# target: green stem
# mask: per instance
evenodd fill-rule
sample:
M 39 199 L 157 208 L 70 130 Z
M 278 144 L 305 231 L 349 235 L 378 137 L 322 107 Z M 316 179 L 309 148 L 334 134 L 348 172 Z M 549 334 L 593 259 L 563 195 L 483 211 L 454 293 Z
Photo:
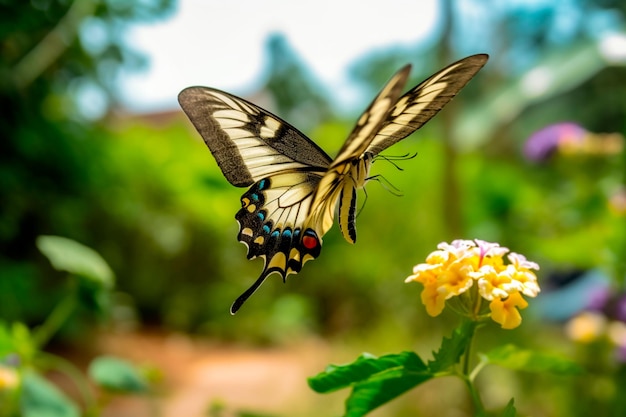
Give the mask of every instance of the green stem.
M 479 394 L 470 378 L 465 375 L 463 379 L 467 387 L 474 406 L 475 411 L 474 416 L 485 416 L 486 414 L 485 409 Z
M 479 394 L 474 385 L 474 373 L 470 374 L 470 363 L 473 347 L 476 331 L 478 325 L 475 323 L 471 328 L 471 332 L 467 346 L 462 359 L 462 373 L 461 377 L 468 388 L 475 410 L 475 416 L 481 416 L 485 415 L 485 409 Z
M 462 371 L 463 375 L 467 377 L 469 374 L 469 370 L 471 358 L 475 336 L 477 325 L 478 324 L 474 322 L 470 328 L 469 340 L 462 359 Z
M 469 381 L 473 383 L 476 377 L 480 372 L 487 364 L 487 362 L 483 360 L 481 360 L 474 368 L 470 374 L 469 375 Z
M 53 336 L 67 320 L 73 311 L 77 303 L 77 299 L 75 291 L 71 291 L 62 301 L 58 303 L 42 325 L 37 328 L 34 332 L 34 339 L 38 348 L 41 348 L 47 344 Z
M 86 415 L 96 415 L 97 404 L 93 394 L 89 388 L 89 382 L 75 365 L 69 361 L 61 357 L 47 353 L 42 352 L 39 354 L 40 364 L 44 369 L 53 369 L 65 374 L 71 379 L 79 391 L 85 402 L 85 405 L 87 410 Z

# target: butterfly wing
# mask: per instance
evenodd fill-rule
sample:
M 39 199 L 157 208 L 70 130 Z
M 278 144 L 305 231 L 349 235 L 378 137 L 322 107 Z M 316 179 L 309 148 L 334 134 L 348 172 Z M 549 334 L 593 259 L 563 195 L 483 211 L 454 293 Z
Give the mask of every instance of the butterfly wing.
M 222 91 L 205 87 L 190 87 L 183 90 L 178 97 L 181 106 L 206 143 L 226 178 L 231 184 L 241 187 L 247 186 L 266 177 L 279 173 L 302 170 L 307 171 L 314 170 L 324 172 L 331 163 L 330 157 L 313 142 L 291 125 L 267 111 L 245 100 Z
M 351 133 L 338 153 L 330 167 L 336 167 L 352 161 L 362 155 L 382 125 L 385 121 L 390 109 L 397 101 L 408 78 L 411 69 L 411 65 L 406 65 L 393 76 L 374 99 L 365 111 L 361 115 Z
M 357 234 L 353 227 L 356 207 L 356 188 L 358 180 L 358 173 L 353 172 L 360 167 L 353 165 L 365 151 L 384 121 L 387 114 L 400 95 L 410 72 L 410 65 L 406 65 L 394 75 L 368 107 L 359 119 L 355 127 L 333 161 L 328 170 L 322 178 L 314 194 L 310 221 L 325 232 L 332 226 L 336 202 L 339 201 L 339 225 L 344 236 L 349 242 L 354 243 Z
M 427 79 L 398 99 L 411 67 L 406 66 L 395 74 L 359 119 L 356 126 L 337 156 L 322 179 L 315 194 L 312 206 L 316 210 L 330 195 L 339 200 L 339 225 L 345 239 L 352 244 L 356 239 L 355 214 L 356 209 L 357 189 L 363 187 L 368 175 L 372 157 L 388 147 L 403 139 L 421 127 L 444 107 L 469 81 L 484 65 L 489 57 L 485 53 L 464 58 L 448 66 Z
M 254 284 L 239 297 L 231 307 L 231 313 L 235 313 L 270 274 L 277 273 L 285 280 L 287 275 L 298 273 L 305 262 L 316 258 L 320 255 L 323 234 L 306 223 L 311 202 L 311 196 L 321 178 L 320 174 L 307 172 L 286 172 L 259 180 L 241 197 L 242 207 L 235 216 L 241 227 L 237 238 L 248 247 L 248 259 L 260 257 L 265 261 L 261 274 Z
M 242 207 L 236 215 L 240 228 L 238 239 L 248 247 L 248 258 L 262 257 L 265 263 L 260 278 L 232 304 L 231 313 L 235 313 L 271 273 L 279 273 L 284 279 L 288 274 L 299 272 L 305 262 L 318 256 L 321 250 L 321 238 L 332 225 L 336 203 L 339 202 L 339 223 L 344 236 L 350 243 L 356 240 L 355 224 L 356 190 L 366 182 L 372 157 L 412 133 L 433 117 L 477 73 L 487 60 L 487 55 L 475 55 L 452 64 L 426 80 L 398 99 L 411 67 L 406 66 L 393 76 L 359 119 L 351 134 L 333 161 L 314 143 L 296 129 L 279 118 L 247 101 L 224 92 L 204 87 L 193 87 L 183 90 L 178 97 L 181 106 L 203 138 L 228 181 L 235 186 L 251 186 L 241 199 Z
M 425 80 L 402 96 L 393 106 L 379 129 L 369 144 L 366 151 L 373 155 L 377 155 L 385 149 L 403 139 L 421 127 L 440 111 L 476 74 L 485 65 L 489 56 L 485 54 L 477 54 L 460 60 L 448 66 Z
M 227 180 L 233 185 L 242 187 L 251 186 L 241 199 L 242 207 L 235 216 L 240 226 L 238 240 L 246 245 L 248 259 L 259 257 L 264 260 L 264 268 L 256 282 L 231 305 L 231 313 L 235 313 L 271 273 L 278 273 L 285 279 L 288 274 L 299 272 L 305 262 L 319 256 L 323 233 L 313 223 L 306 223 L 314 191 L 331 162 L 330 158 L 314 143 L 296 129 L 276 116 L 245 100 L 221 91 L 204 87 L 190 87 L 178 94 L 181 106 L 208 146 Z

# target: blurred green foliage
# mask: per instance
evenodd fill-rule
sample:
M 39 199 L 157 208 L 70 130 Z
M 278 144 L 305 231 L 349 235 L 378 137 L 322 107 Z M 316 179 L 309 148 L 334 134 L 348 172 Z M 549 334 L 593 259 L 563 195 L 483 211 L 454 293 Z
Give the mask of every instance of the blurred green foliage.
M 36 323 L 61 295 L 56 278 L 43 267 L 34 245 L 36 235 L 50 233 L 72 237 L 93 246 L 108 259 L 119 278 L 119 290 L 131 294 L 141 321 L 226 338 L 273 341 L 290 339 L 289 332 L 318 332 L 329 334 L 416 318 L 416 295 L 406 291 L 401 279 L 437 242 L 458 237 L 446 235 L 443 176 L 446 151 L 437 139 L 442 134 L 436 119 L 417 134 L 390 149 L 387 154 L 402 155 L 417 151 L 416 159 L 399 162 L 403 172 L 383 160 L 377 161 L 373 170 L 405 195 L 395 198 L 384 182 L 369 184 L 366 202 L 358 218 L 359 243 L 354 247 L 346 244 L 334 228 L 324 239 L 323 255 L 297 276 L 290 277 L 286 287 L 271 279 L 233 326 L 226 307 L 257 274 L 261 263 L 245 261 L 245 248 L 237 243 L 234 217 L 242 190 L 233 189 L 224 179 L 207 151 L 180 111 L 162 115 L 159 119 L 111 115 L 93 123 L 78 111 L 79 83 L 96 84 L 112 106 L 115 102 L 110 82 L 116 69 L 142 61 L 124 46 L 118 33 L 122 22 L 166 16 L 173 6 L 170 2 L 101 3 L 77 16 L 87 23 L 96 19 L 108 35 L 96 48 L 74 23 L 75 35 L 54 60 L 25 86 L 10 82 L 17 66 L 66 19 L 73 8 L 60 1 L 8 5 L 16 19 L 5 17 L 2 57 L 4 118 L 0 171 L 0 244 L 1 252 L 0 309 L 3 317 Z M 606 242 L 616 224 L 606 206 L 607 188 L 594 185 L 621 182 L 622 160 L 589 160 L 538 167 L 523 161 L 518 150 L 520 138 L 547 122 L 580 113 L 579 102 L 593 103 L 585 114 L 595 114 L 591 127 L 608 131 L 625 131 L 618 116 L 618 91 L 626 88 L 616 77 L 618 66 L 581 85 L 554 107 L 548 101 L 529 108 L 522 117 L 527 121 L 502 128 L 489 144 L 462 154 L 454 173 L 462 189 L 455 209 L 462 217 L 466 236 L 496 240 L 549 265 L 591 268 L 606 261 Z M 269 42 L 270 60 L 266 89 L 273 93 L 279 114 L 298 120 L 298 103 L 318 108 L 316 125 L 306 132 L 332 155 L 338 149 L 355 121 L 330 117 L 329 101 L 283 39 L 275 35 Z M 433 70 L 436 47 L 417 46 L 372 55 L 355 64 L 356 77 L 373 92 L 401 61 L 415 61 L 416 51 L 429 52 L 417 63 L 417 78 Z M 480 90 L 490 90 L 507 81 L 497 54 L 453 104 L 459 112 L 480 97 Z M 541 26 L 546 34 L 556 30 L 552 20 L 544 19 Z M 511 8 L 498 17 L 506 22 L 521 11 Z M 600 96 L 613 93 L 609 113 Z M 539 46 L 552 47 L 552 37 L 544 35 Z M 280 92 L 299 92 L 297 96 L 281 97 Z M 518 49 L 527 44 L 515 40 Z
M 37 236 L 51 234 L 69 237 L 92 247 L 106 259 L 117 277 L 116 289 L 106 310 L 115 325 L 159 325 L 166 329 L 194 332 L 216 339 L 250 343 L 286 343 L 310 334 L 369 341 L 381 350 L 413 345 L 417 334 L 426 349 L 442 330 L 430 328 L 416 290 L 408 288 L 402 281 L 437 243 L 461 237 L 497 241 L 543 265 L 540 279 L 555 270 L 602 268 L 617 286 L 623 285 L 625 238 L 624 217 L 612 211 L 608 200 L 624 180 L 625 156 L 559 156 L 542 164 L 525 161 L 519 149 L 527 136 L 549 123 L 572 119 L 593 132 L 626 133 L 626 69 L 612 64 L 586 78 L 572 80 L 570 89 L 533 100 L 514 96 L 511 100 L 524 103 L 521 113 L 511 120 L 486 112 L 477 124 L 490 117 L 495 128 L 481 138 L 481 144 L 457 155 L 451 174 L 460 186 L 454 210 L 462 220 L 463 236 L 449 235 L 445 204 L 448 149 L 442 143 L 444 128 L 437 117 L 417 134 L 388 150 L 389 155 L 419 154 L 414 159 L 398 162 L 403 172 L 381 158 L 372 169 L 404 194 L 396 198 L 384 181 L 370 183 L 357 221 L 358 244 L 346 244 L 335 226 L 325 237 L 322 256 L 284 284 L 272 277 L 234 319 L 227 312 L 232 300 L 258 276 L 261 261 L 246 261 L 244 247 L 237 242 L 235 214 L 243 190 L 233 188 L 223 177 L 202 141 L 180 111 L 143 117 L 116 112 L 114 78 L 121 67 L 141 68 L 144 60 L 123 43 L 123 29 L 128 23 L 166 17 L 174 7 L 173 0 L 81 2 L 48 0 L 0 4 L 0 103 L 2 107 L 0 153 L 0 318 L 34 325 L 42 322 L 67 291 L 60 272 L 52 270 L 35 245 Z M 588 2 L 566 2 L 573 19 L 563 26 L 561 4 L 494 6 L 496 2 L 473 2 L 472 29 L 463 19 L 462 7 L 456 8 L 451 45 L 439 45 L 440 33 L 427 44 L 377 51 L 355 62 L 352 74 L 364 89 L 363 109 L 381 84 L 404 62 L 414 63 L 415 83 L 446 63 L 439 60 L 442 46 L 457 58 L 471 52 L 490 52 L 490 62 L 446 110 L 458 114 L 487 107 L 482 99 L 494 97 L 557 50 L 582 48 L 580 41 L 597 41 L 602 28 L 619 30 L 624 20 L 624 5 L 618 1 Z M 283 39 L 274 37 L 268 44 L 271 60 L 264 89 L 272 94 L 276 113 L 298 126 L 313 106 L 315 122 L 301 128 L 332 156 L 339 149 L 356 120 L 332 115 L 341 113 Z M 97 302 L 84 304 L 64 333 L 69 337 L 83 334 L 99 316 Z M 563 346 L 559 323 L 536 330 L 518 330 L 512 337 Z M 534 384 L 564 398 L 571 387 L 553 379 L 519 379 L 529 396 L 543 394 Z M 97 97 L 85 106 L 86 92 Z M 465 36 L 478 27 L 481 36 Z M 98 30 L 106 36 L 86 36 Z M 54 40 L 61 33 L 66 43 Z
M 119 393 L 145 393 L 150 390 L 147 380 L 134 365 L 124 360 L 109 356 L 96 357 L 90 364 L 87 379 L 72 362 L 54 354 L 44 351 L 51 339 L 78 309 L 81 304 L 96 306 L 102 311 L 107 310 L 109 305 L 106 301 L 111 295 L 114 277 L 107 263 L 92 249 L 70 239 L 56 236 L 42 236 L 37 239 L 37 246 L 56 270 L 68 273 L 68 278 L 61 283 L 65 289 L 63 298 L 46 317 L 43 323 L 32 329 L 19 321 L 8 323 L 0 320 L 0 417 L 37 417 L 41 416 L 60 417 L 97 416 L 107 401 L 106 395 L 96 399 L 89 382 L 93 382 L 102 392 Z M 61 373 L 74 384 L 80 394 L 82 408 L 62 390 L 44 376 L 53 372 Z

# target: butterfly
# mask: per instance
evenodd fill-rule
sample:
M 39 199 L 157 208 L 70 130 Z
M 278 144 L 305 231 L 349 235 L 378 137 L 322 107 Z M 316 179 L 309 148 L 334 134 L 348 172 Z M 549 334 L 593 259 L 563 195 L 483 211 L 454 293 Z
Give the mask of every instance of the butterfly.
M 367 182 L 372 162 L 379 153 L 417 130 L 442 109 L 476 74 L 487 63 L 488 55 L 480 54 L 464 58 L 446 67 L 402 95 L 402 91 L 409 75 L 411 65 L 406 65 L 393 76 L 359 118 L 353 130 L 333 160 L 319 146 L 284 120 L 246 100 L 216 89 L 205 87 L 189 87 L 180 92 L 178 99 L 183 110 L 204 140 L 226 179 L 236 187 L 249 187 L 241 198 L 241 209 L 234 215 L 239 224 L 238 240 L 247 245 L 247 259 L 262 258 L 265 264 L 259 277 L 231 306 L 231 314 L 235 314 L 247 299 L 256 291 L 269 275 L 277 272 L 285 282 L 287 275 L 300 272 L 304 264 L 320 255 L 323 237 L 333 224 L 336 211 L 342 236 L 351 244 L 357 240 L 355 223 L 357 192 Z

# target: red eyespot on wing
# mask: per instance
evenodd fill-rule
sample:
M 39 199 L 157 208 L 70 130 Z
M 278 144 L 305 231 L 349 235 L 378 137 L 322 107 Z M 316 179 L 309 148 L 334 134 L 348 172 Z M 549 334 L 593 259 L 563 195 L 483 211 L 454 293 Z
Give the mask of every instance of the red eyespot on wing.
M 307 235 L 306 235 L 302 238 L 302 242 L 304 246 L 304 247 L 310 250 L 315 248 L 317 247 L 319 243 L 317 238 L 313 236 Z

